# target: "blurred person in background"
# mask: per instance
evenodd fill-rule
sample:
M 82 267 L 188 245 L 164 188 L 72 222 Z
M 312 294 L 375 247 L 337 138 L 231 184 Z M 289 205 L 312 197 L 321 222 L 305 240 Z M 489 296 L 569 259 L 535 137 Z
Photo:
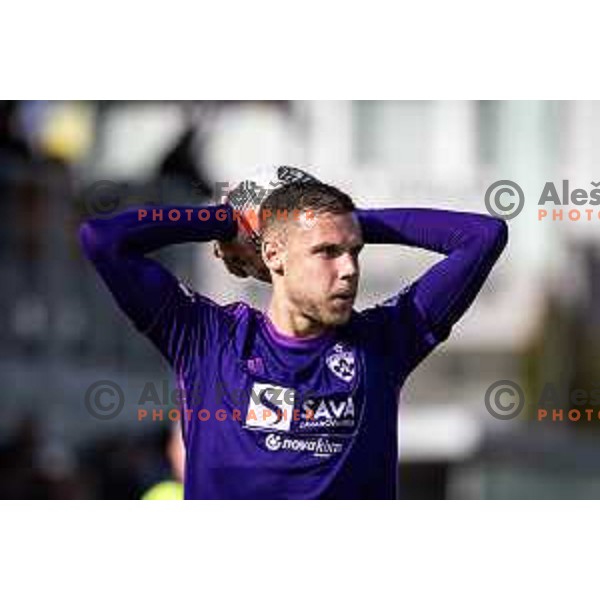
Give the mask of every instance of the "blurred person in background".
M 185 464 L 185 450 L 181 431 L 181 427 L 179 423 L 175 423 L 169 430 L 165 446 L 165 453 L 171 470 L 172 478 L 162 481 L 154 485 L 142 496 L 141 500 L 183 500 L 184 494 L 183 487 L 183 483 Z

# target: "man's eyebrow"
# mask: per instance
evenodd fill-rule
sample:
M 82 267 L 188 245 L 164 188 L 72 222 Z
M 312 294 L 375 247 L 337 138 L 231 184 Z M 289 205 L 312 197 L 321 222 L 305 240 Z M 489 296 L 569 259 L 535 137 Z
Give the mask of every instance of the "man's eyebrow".
M 342 245 L 331 242 L 324 242 L 311 247 L 311 252 L 316 253 L 326 249 L 337 249 L 341 247 L 341 246 Z
M 332 242 L 323 242 L 312 247 L 310 252 L 317 253 L 326 249 L 342 249 L 346 246 L 343 244 Z M 350 245 L 348 247 L 350 251 L 358 251 L 362 250 L 364 246 L 364 242 L 358 242 L 358 243 Z

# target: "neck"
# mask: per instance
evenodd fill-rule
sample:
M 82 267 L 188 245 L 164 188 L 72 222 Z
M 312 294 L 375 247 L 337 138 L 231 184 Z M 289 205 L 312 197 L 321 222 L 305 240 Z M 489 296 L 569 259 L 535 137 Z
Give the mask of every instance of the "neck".
M 293 306 L 285 299 L 280 298 L 273 293 L 267 313 L 268 317 L 279 332 L 288 336 L 302 338 L 307 338 L 316 337 L 327 331 L 327 327 L 322 324 L 311 319 L 302 314 L 297 308 Z

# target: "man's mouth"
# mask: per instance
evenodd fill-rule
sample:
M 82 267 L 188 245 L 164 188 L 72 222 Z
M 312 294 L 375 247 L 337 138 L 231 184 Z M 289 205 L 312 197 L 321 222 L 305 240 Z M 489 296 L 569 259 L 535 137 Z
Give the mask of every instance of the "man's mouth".
M 332 298 L 334 300 L 340 300 L 346 302 L 353 302 L 355 298 L 356 294 L 356 292 L 350 291 L 346 292 L 340 292 L 333 295 Z

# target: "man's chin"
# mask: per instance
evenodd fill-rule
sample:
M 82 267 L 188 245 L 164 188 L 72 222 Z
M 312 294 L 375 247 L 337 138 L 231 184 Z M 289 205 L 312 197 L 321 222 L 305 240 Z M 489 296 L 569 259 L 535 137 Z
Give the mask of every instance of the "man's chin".
M 352 313 L 352 309 L 342 311 L 337 311 L 333 313 L 328 314 L 323 321 L 324 325 L 332 327 L 339 326 L 346 324 L 350 319 Z

